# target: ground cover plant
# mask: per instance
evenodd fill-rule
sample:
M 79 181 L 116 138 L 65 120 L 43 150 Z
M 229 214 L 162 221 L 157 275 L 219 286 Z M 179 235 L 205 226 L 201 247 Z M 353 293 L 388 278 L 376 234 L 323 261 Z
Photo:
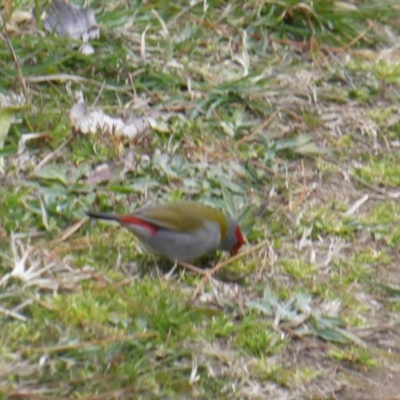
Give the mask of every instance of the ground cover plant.
M 400 9 L 396 1 L 208 1 L 89 2 L 100 28 L 100 37 L 90 42 L 95 54 L 81 54 L 80 41 L 47 34 L 23 13 L 46 5 L 23 0 L 5 3 L 2 9 L 0 59 L 0 96 L 24 95 L 26 100 L 0 111 L 1 182 L 0 189 L 0 394 L 4 399 L 127 399 L 396 399 L 400 377 L 399 256 L 400 228 L 400 142 L 398 25 Z M 129 232 L 108 223 L 89 223 L 85 210 L 128 212 L 146 204 L 178 200 L 191 199 L 223 209 L 239 220 L 248 242 L 239 256 L 229 260 L 220 253 L 197 263 L 205 268 L 226 260 L 226 266 L 208 280 L 182 269 L 166 276 L 171 265 L 147 255 Z M 71 121 L 78 91 L 90 111 L 98 110 L 124 122 L 134 120 L 134 134 L 125 135 L 96 124 L 93 133 L 85 133 Z

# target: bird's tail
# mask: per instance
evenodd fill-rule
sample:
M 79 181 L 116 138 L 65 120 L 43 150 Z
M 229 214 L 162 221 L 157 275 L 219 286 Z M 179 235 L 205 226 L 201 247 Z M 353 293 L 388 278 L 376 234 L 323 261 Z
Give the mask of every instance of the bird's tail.
M 91 218 L 107 220 L 120 221 L 121 217 L 121 215 L 115 214 L 99 212 L 89 211 L 85 213 Z

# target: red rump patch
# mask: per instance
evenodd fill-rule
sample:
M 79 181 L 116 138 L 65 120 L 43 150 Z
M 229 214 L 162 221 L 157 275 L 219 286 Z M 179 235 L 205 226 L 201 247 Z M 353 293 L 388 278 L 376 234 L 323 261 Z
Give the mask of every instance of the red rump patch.
M 239 250 L 242 246 L 244 241 L 242 233 L 238 225 L 235 230 L 235 234 L 236 236 L 237 242 L 232 251 L 232 254 L 235 255 L 237 254 Z
M 158 229 L 158 227 L 148 222 L 134 216 L 130 215 L 125 215 L 120 218 L 119 222 L 123 225 L 136 225 L 141 227 L 147 230 L 153 235 L 157 233 Z

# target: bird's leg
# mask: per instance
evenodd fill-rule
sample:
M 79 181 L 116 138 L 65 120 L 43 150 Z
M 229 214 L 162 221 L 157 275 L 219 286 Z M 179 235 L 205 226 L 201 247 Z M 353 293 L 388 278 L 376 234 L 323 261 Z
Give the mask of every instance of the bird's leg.
M 176 259 L 172 268 L 165 276 L 166 279 L 169 280 L 176 269 L 178 265 L 178 263 Z
M 153 260 L 153 261 L 155 265 L 156 274 L 158 279 L 160 279 L 164 277 L 164 276 L 159 266 L 158 265 L 157 260 L 154 256 L 154 255 L 150 254 L 152 255 L 150 255 Z

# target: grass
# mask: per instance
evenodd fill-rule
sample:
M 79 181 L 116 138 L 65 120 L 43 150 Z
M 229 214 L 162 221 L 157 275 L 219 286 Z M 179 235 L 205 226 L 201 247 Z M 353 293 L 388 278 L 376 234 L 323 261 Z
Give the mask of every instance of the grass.
M 96 54 L 84 57 L 69 39 L 30 33 L 31 21 L 17 26 L 13 18 L 19 9 L 28 10 L 33 4 L 23 0 L 14 3 L 7 24 L 0 24 L 2 34 L 8 33 L 23 79 L 16 74 L 16 65 L 7 46 L 0 47 L 0 94 L 21 93 L 24 81 L 31 106 L 11 109 L 17 119 L 10 127 L 2 148 L 3 170 L 0 192 L 0 398 L 65 399 L 156 398 L 241 399 L 377 399 L 398 395 L 399 280 L 398 276 L 399 212 L 398 200 L 399 166 L 398 68 L 394 47 L 399 9 L 396 2 L 367 0 L 348 3 L 327 1 L 207 2 L 196 3 L 155 1 L 134 4 L 91 2 L 101 29 L 100 38 L 92 43 Z M 129 212 L 144 204 L 190 198 L 222 209 L 237 217 L 249 243 L 242 257 L 229 264 L 192 299 L 202 278 L 180 269 L 168 279 L 162 274 L 172 266 L 146 254 L 130 233 L 109 223 L 90 223 L 84 219 L 86 209 Z M 81 91 L 89 109 L 99 108 L 108 115 L 152 119 L 151 126 L 132 139 L 103 131 L 85 135 L 73 129 L 68 115 L 74 103 L 73 91 Z M 207 268 L 226 256 L 217 254 L 196 264 Z

